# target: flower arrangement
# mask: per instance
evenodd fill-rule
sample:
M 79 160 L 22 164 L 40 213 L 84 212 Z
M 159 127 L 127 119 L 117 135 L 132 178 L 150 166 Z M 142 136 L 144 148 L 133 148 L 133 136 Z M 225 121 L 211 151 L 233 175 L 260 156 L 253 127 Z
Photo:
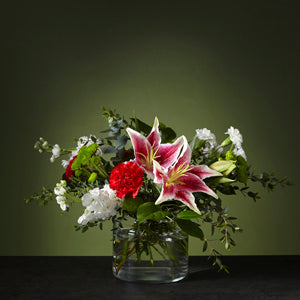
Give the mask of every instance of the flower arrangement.
M 214 248 L 210 237 L 200 229 L 203 222 L 211 225 L 211 235 L 219 234 L 218 239 L 227 250 L 234 246 L 233 233 L 241 231 L 234 217 L 229 215 L 227 207 L 223 207 L 221 197 L 240 193 L 256 201 L 261 197 L 249 187 L 248 181 L 259 183 L 268 190 L 272 191 L 276 185 L 290 185 L 286 178 L 280 179 L 273 174 L 264 173 L 256 175 L 250 171 L 245 152 L 242 147 L 243 139 L 239 130 L 231 126 L 225 133 L 227 137 L 219 144 L 211 131 L 205 128 L 196 130 L 194 138 L 189 142 L 185 136 L 177 137 L 173 129 L 162 123 L 155 117 L 152 127 L 135 117 L 127 121 L 114 111 L 103 108 L 103 115 L 108 122 L 108 129 L 101 132 L 102 136 L 83 136 L 76 140 L 77 144 L 74 148 L 63 148 L 56 144 L 52 145 L 42 138 L 34 145 L 38 151 L 52 154 L 50 161 L 53 162 L 64 155 L 68 156 L 61 162 L 64 168 L 62 178 L 53 189 L 43 188 L 42 193 L 26 199 L 27 203 L 37 199 L 44 206 L 50 199 L 55 199 L 63 212 L 68 212 L 74 203 L 83 205 L 83 213 L 78 219 L 78 223 L 75 228 L 84 232 L 91 227 L 99 226 L 101 230 L 105 221 L 111 220 L 120 227 L 128 218 L 134 220 L 135 231 L 139 233 L 139 239 L 135 238 L 130 246 L 126 245 L 114 256 L 115 272 L 119 271 L 133 253 L 138 261 L 144 252 L 153 265 L 153 256 L 151 251 L 157 251 L 163 258 L 166 253 L 170 260 L 177 262 L 164 243 L 159 243 L 163 250 L 158 250 L 152 240 L 156 238 L 153 227 L 162 231 L 166 220 L 173 222 L 183 233 L 199 238 L 202 242 L 204 252 L 210 249 L 210 257 L 215 265 L 227 272 L 228 268 L 220 261 L 220 253 Z

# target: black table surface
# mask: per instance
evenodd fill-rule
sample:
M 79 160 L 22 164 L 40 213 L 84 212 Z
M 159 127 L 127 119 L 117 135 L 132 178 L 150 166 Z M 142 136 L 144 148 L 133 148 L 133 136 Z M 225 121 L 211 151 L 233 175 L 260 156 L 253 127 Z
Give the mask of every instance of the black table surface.
M 299 274 L 300 264 L 300 256 L 227 256 L 222 258 L 223 263 L 231 267 L 229 276 L 224 272 L 218 272 L 208 267 L 207 257 L 193 256 L 189 258 L 189 275 L 183 280 L 176 283 L 160 284 L 130 283 L 119 280 L 113 277 L 111 267 L 111 257 L 97 256 L 88 257 L 60 256 L 43 257 L 35 256 L 24 257 L 20 256 L 2 256 L 0 260 L 0 299 L 169 299 L 276 299 L 300 299 L 300 278 Z

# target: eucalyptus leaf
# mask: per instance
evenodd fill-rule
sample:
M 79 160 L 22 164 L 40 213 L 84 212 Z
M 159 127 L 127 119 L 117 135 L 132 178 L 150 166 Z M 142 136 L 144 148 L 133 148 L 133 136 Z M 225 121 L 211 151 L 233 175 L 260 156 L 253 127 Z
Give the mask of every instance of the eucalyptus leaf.
M 119 136 L 115 142 L 115 146 L 119 149 L 124 148 L 127 142 L 128 138 L 127 136 Z
M 115 147 L 111 146 L 102 146 L 101 149 L 104 155 L 105 154 L 113 154 L 117 152 L 117 149 Z

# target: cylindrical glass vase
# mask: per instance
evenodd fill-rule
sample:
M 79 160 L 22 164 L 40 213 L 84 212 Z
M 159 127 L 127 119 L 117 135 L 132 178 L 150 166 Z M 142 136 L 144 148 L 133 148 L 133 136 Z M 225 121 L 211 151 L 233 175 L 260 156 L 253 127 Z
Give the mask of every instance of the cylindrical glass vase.
M 115 277 L 122 280 L 134 282 L 162 283 L 175 282 L 185 278 L 188 272 L 188 235 L 179 228 L 176 223 L 170 220 L 153 221 L 149 220 L 140 224 L 135 220 L 130 217 L 130 220 L 114 221 L 113 236 L 113 273 Z

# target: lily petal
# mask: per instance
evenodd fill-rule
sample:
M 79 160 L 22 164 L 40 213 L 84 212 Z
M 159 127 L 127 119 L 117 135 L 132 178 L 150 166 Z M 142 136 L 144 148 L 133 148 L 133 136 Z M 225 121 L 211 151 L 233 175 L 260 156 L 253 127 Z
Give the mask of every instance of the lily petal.
M 163 183 L 164 179 L 167 180 L 167 169 L 164 169 L 158 162 L 154 160 L 153 163 L 153 169 L 154 179 L 154 183 L 159 184 Z
M 183 165 L 190 164 L 191 158 L 191 149 L 185 136 L 182 136 L 183 140 L 183 144 L 182 151 L 176 163 L 176 165 Z
M 161 142 L 161 138 L 159 130 L 159 122 L 157 117 L 155 117 L 154 123 L 151 131 L 147 139 L 153 148 L 158 148 Z
M 183 191 L 177 191 L 175 200 L 176 199 L 180 201 L 186 205 L 192 210 L 201 215 L 201 213 L 198 208 L 195 202 L 195 198 L 192 193 L 187 192 Z
M 136 163 L 139 166 L 148 174 L 153 176 L 152 169 L 152 164 L 150 154 L 151 156 L 151 146 L 149 142 L 143 135 L 136 131 L 130 128 L 127 128 L 127 132 L 130 137 L 134 150 Z
M 169 143 L 165 144 L 161 144 L 157 152 L 157 160 L 160 164 L 162 167 L 166 168 L 170 167 L 176 161 L 179 154 L 183 145 L 185 144 L 185 137 L 181 135 L 174 143 L 170 144 Z
M 190 166 L 190 168 L 189 172 L 194 174 L 198 176 L 201 179 L 203 179 L 215 176 L 222 176 L 224 175 L 220 173 L 215 170 L 211 169 L 206 165 L 200 165 L 198 166 Z
M 156 201 L 155 204 L 157 205 L 169 200 L 178 200 L 200 215 L 201 215 L 201 213 L 198 208 L 195 202 L 195 199 L 192 193 L 184 191 L 175 191 L 174 186 L 168 186 L 167 188 L 163 187 L 162 191 L 159 197 Z

